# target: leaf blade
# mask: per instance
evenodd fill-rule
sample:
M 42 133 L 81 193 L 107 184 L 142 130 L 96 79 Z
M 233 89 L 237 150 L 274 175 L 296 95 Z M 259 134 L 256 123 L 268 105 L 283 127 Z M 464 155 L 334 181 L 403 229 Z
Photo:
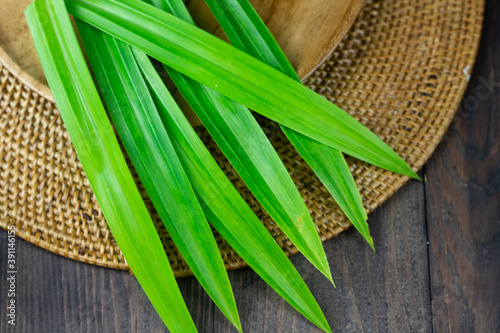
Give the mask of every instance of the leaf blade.
M 362 203 L 362 199 L 343 155 L 337 150 L 327 146 L 285 127 L 281 126 L 285 134 L 293 145 L 319 178 L 356 228 L 374 250 L 373 240 L 370 235 L 366 221 L 367 215 Z M 233 45 L 264 62 L 279 70 L 300 83 L 300 80 L 293 67 L 266 26 L 248 0 L 205 0 L 205 1 Z
M 169 263 L 150 217 L 130 174 L 89 73 L 82 55 L 63 2 L 56 0 L 36 0 L 27 8 L 25 13 L 31 33 L 45 73 L 67 130 L 109 226 L 114 236 L 136 277 L 166 325 L 173 331 L 195 332 L 196 329 L 182 298 Z
M 237 253 L 276 291 L 310 321 L 327 332 L 331 331 L 323 314 L 306 285 L 271 235 L 247 205 L 219 167 L 174 101 L 145 54 L 139 51 L 133 50 L 159 110 L 163 122 L 172 140 L 195 191 L 202 205 L 205 214 L 212 224 Z
M 304 256 L 328 278 L 333 283 L 330 268 L 318 233 L 308 209 L 284 165 L 261 128 L 249 110 L 245 107 L 235 102 L 166 66 L 167 72 L 178 89 L 204 125 L 224 154 L 253 194 L 277 224 Z M 155 0 L 159 8 L 167 8 L 176 12 L 188 22 L 193 22 L 183 2 L 172 0 L 167 1 Z
M 194 26 L 156 8 L 138 1 L 96 0 L 68 0 L 68 7 L 72 14 L 140 49 L 172 68 L 279 123 L 316 140 L 355 157 L 386 169 L 412 177 L 418 178 L 415 172 L 388 146 L 374 134 L 342 110 L 323 98 L 282 73 Z
M 122 42 L 77 19 L 77 26 L 95 75 L 114 124 L 147 192 L 174 242 L 200 283 L 228 319 L 241 331 L 241 325 L 229 280 L 209 225 L 167 133 L 162 125 L 161 121 L 130 47 Z

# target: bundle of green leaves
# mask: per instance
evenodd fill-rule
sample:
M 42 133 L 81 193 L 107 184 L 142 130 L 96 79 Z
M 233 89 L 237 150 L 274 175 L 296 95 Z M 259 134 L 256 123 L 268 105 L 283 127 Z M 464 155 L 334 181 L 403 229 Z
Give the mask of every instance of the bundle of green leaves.
M 209 222 L 247 263 L 279 294 L 299 312 L 324 331 L 329 332 L 330 328 L 321 310 L 303 280 L 264 226 L 237 192 L 194 131 L 165 86 L 149 57 L 161 61 L 172 80 L 248 187 L 277 224 L 308 260 L 333 282 L 327 259 L 315 226 L 307 208 L 283 164 L 249 110 L 253 110 L 279 123 L 292 144 L 311 167 L 364 238 L 373 246 L 359 192 L 342 152 L 391 171 L 418 178 L 412 169 L 380 139 L 338 107 L 303 86 L 293 68 L 265 25 L 247 0 L 205 0 L 232 44 L 227 43 L 197 28 L 181 0 L 35 0 L 26 10 L 27 21 L 48 82 L 68 132 L 107 222 L 131 269 L 169 330 L 173 332 L 192 332 L 196 329 L 180 293 L 160 239 L 127 166 L 111 126 L 115 126 L 129 157 L 164 224 L 194 275 L 218 307 L 238 329 L 242 330 L 229 280 L 210 227 Z M 99 96 L 72 27 L 68 13 L 74 16 L 103 100 Z

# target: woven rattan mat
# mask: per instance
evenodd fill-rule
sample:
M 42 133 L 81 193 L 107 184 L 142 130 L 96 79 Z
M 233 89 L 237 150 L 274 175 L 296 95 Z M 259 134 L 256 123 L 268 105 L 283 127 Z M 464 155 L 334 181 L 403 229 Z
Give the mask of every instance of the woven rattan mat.
M 341 107 L 378 135 L 416 169 L 420 169 L 432 153 L 444 134 L 457 109 L 473 66 L 480 35 L 484 5 L 482 0 L 368 0 L 356 22 L 328 60 L 306 80 L 305 84 Z M 4 228 L 15 223 L 18 236 L 38 246 L 66 257 L 97 265 L 123 269 L 128 267 L 107 226 L 54 104 L 41 97 L 22 82 L 0 62 L 0 90 L 1 126 L 0 149 L 0 225 Z M 309 208 L 323 240 L 336 236 L 350 225 L 329 194 L 273 122 L 258 118 L 287 167 Z M 349 158 L 350 166 L 363 197 L 365 208 L 371 212 L 406 182 L 406 178 Z M 205 131 L 199 128 L 199 134 L 226 173 L 287 254 L 296 253 L 296 249 L 262 209 Z M 177 276 L 191 275 L 189 270 L 144 193 L 147 204 L 155 218 L 158 230 L 173 268 Z M 246 265 L 216 232 L 217 241 L 228 270 Z

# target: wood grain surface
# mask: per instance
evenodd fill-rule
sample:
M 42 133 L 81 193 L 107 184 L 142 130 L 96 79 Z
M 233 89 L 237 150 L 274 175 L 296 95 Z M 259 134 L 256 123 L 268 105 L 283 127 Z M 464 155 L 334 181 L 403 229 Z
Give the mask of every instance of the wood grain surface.
M 483 37 L 477 63 L 459 113 L 443 141 L 422 172 L 425 182 L 411 181 L 371 215 L 369 221 L 377 250 L 376 254 L 372 253 L 357 233 L 352 229 L 324 244 L 338 289 L 334 288 L 299 255 L 290 258 L 307 282 L 335 332 L 500 332 L 500 118 L 500 2 L 488 0 Z M 7 325 L 5 311 L 8 299 L 6 278 L 7 232 L 0 230 L 0 332 L 167 332 L 133 275 L 127 273 L 83 264 L 52 254 L 21 240 L 17 240 L 17 323 L 15 327 Z M 251 269 L 241 269 L 230 274 L 244 330 L 248 332 L 320 332 L 280 298 Z M 223 317 L 193 278 L 179 279 L 179 284 L 200 332 L 236 332 Z
M 487 2 L 485 24 L 478 59 L 471 83 L 453 124 L 426 167 L 426 205 L 430 252 L 431 291 L 434 328 L 439 332 L 500 332 L 500 139 L 500 2 L 493 0 Z

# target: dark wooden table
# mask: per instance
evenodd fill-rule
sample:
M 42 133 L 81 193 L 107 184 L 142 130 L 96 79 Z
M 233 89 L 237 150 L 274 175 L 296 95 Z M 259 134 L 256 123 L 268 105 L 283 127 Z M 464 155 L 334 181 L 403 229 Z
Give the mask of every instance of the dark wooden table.
M 300 254 L 291 259 L 310 287 L 334 330 L 338 332 L 500 332 L 500 116 L 500 1 L 488 0 L 482 41 L 476 66 L 462 106 L 454 122 L 433 156 L 421 172 L 425 182 L 411 181 L 369 217 L 370 224 L 377 250 L 375 255 L 353 229 L 324 244 L 338 289 L 334 289 Z M 0 332 L 162 332 L 166 329 L 133 276 L 125 272 L 86 265 L 52 254 L 21 240 L 17 240 L 17 325 L 13 328 L 5 322 L 7 232 L 0 231 Z M 229 273 L 244 328 L 248 332 L 318 332 L 314 327 L 276 294 L 249 268 Z M 236 332 L 223 317 L 193 278 L 179 279 L 179 284 L 194 319 L 201 332 Z

